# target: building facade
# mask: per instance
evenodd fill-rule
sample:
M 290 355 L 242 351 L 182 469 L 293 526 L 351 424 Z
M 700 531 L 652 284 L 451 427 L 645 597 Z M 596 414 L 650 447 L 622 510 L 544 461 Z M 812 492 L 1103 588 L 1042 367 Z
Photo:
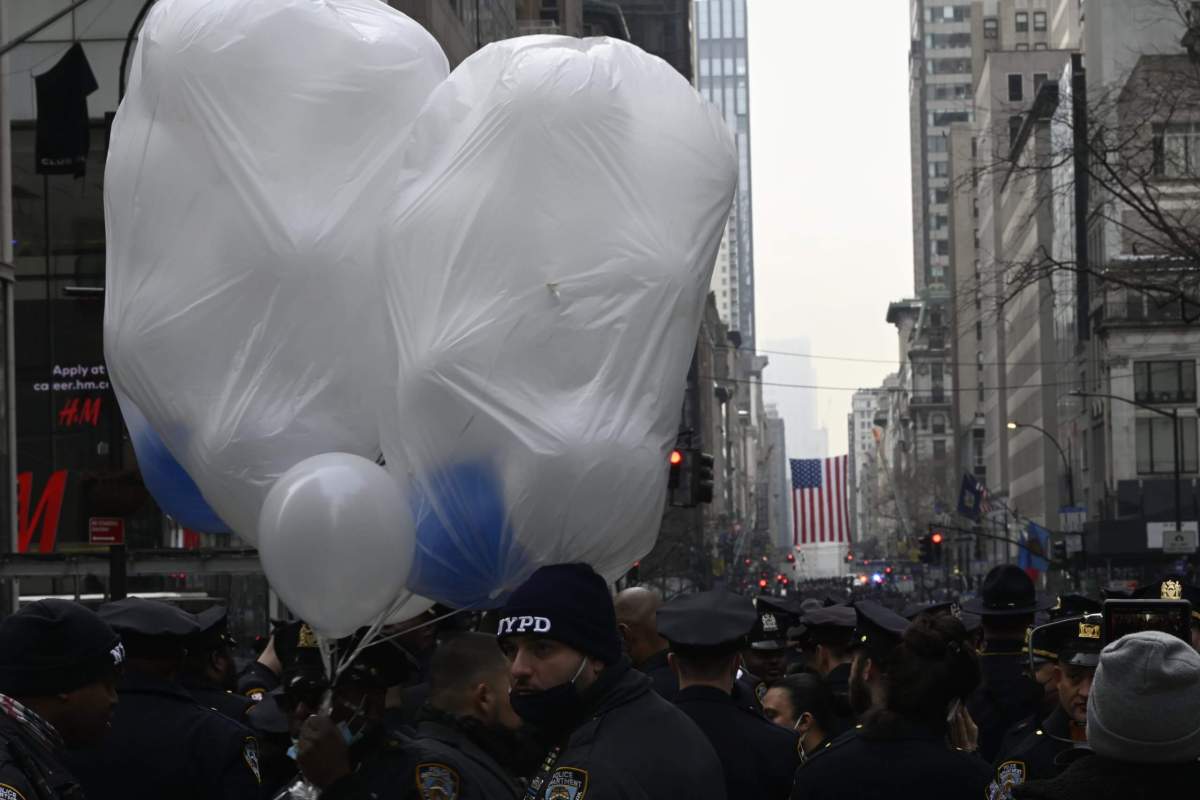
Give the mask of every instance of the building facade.
M 700 94 L 720 108 L 735 139 L 739 165 L 739 185 L 712 279 L 712 289 L 717 299 L 718 309 L 732 330 L 740 333 L 743 346 L 751 350 L 755 348 L 755 336 L 750 132 L 749 73 L 746 0 L 695 0 L 693 8 L 696 49 L 696 85 Z

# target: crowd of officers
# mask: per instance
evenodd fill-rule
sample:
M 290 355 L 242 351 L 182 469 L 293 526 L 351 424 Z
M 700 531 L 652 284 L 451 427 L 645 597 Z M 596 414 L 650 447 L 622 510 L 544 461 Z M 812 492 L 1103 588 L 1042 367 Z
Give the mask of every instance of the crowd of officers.
M 1049 609 L 1022 569 L 996 567 L 973 600 L 893 610 L 870 600 L 748 598 L 717 589 L 663 601 L 653 590 L 632 587 L 612 597 L 604 580 L 584 564 L 542 567 L 497 610 L 483 614 L 427 614 L 373 636 L 324 641 L 301 621 L 279 624 L 257 661 L 237 670 L 224 607 L 194 615 L 165 603 L 131 597 L 93 610 L 69 601 L 38 600 L 0 623 L 0 800 L 219 798 L 361 800 L 484 798 L 491 800 L 821 800 L 836 798 L 1156 798 L 1200 786 L 1200 657 L 1193 644 L 1160 632 L 1133 633 L 1103 647 L 1098 601 L 1067 595 Z M 1143 587 L 1142 597 L 1198 600 L 1200 590 L 1171 579 Z

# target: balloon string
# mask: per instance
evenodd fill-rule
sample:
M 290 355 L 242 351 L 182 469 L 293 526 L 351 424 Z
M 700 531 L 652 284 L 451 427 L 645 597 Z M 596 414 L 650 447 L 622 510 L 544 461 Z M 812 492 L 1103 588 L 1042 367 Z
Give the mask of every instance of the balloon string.
M 348 657 L 339 663 L 335 672 L 331 671 L 326 673 L 334 675 L 334 683 L 341 675 L 367 647 L 380 643 L 377 639 L 379 633 L 386 623 L 388 618 L 413 597 L 413 593 L 407 590 L 400 592 L 386 610 L 379 615 Z
M 434 625 L 471 609 L 462 608 L 453 610 L 448 613 L 403 631 L 386 636 L 378 639 L 372 644 L 379 644 L 399 638 L 428 626 Z

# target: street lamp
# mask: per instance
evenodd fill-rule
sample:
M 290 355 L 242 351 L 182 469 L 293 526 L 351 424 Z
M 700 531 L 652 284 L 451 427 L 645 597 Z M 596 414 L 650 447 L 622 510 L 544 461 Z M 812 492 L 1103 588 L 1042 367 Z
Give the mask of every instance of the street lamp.
M 1010 421 L 1006 424 L 1008 429 L 1015 430 L 1022 428 L 1029 428 L 1037 431 L 1050 440 L 1058 450 L 1063 462 L 1066 472 L 1069 505 L 1074 509 L 1075 501 L 1072 467 L 1069 458 L 1064 449 L 1056 438 L 1043 428 L 1033 424 Z
M 1084 398 L 1103 398 L 1120 401 L 1150 411 L 1173 421 L 1174 440 L 1173 444 L 1174 458 L 1174 498 L 1176 523 L 1175 528 L 1177 533 L 1182 532 L 1181 483 L 1181 443 L 1179 416 L 1177 409 L 1163 409 L 1123 397 L 1105 393 L 1092 393 L 1075 390 L 1068 393 L 1069 396 Z

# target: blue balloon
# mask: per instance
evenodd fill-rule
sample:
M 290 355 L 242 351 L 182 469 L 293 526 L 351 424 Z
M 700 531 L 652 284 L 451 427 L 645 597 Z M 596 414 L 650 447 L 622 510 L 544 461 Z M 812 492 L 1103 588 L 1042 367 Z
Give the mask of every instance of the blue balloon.
M 501 483 L 494 469 L 489 464 L 475 462 L 454 465 L 434 474 L 426 484 L 414 486 L 411 502 L 416 526 L 416 553 L 408 588 L 418 595 L 428 597 L 458 608 L 487 608 L 500 606 L 514 587 L 512 581 L 525 573 L 529 560 L 519 545 L 510 526 Z
M 171 517 L 184 528 L 205 533 L 229 533 L 230 529 L 217 515 L 204 499 L 198 487 L 190 476 L 172 455 L 162 440 L 138 409 L 125 397 L 119 402 L 129 431 L 143 481 L 162 511 Z

